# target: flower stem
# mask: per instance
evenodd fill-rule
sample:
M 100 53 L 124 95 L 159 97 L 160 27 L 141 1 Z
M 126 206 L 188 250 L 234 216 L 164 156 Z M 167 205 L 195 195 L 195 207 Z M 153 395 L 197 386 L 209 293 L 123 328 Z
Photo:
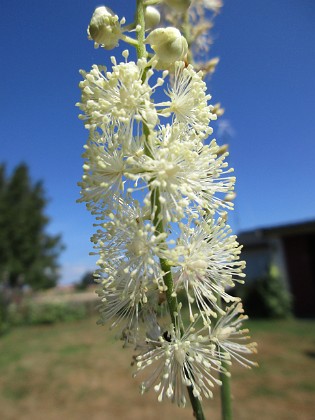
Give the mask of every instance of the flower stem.
M 198 398 L 196 398 L 193 394 L 193 390 L 191 386 L 187 386 L 189 396 L 190 400 L 193 410 L 194 417 L 198 420 L 205 420 L 205 417 L 203 411 L 202 406 Z
M 129 44 L 137 47 L 138 43 L 136 40 L 130 37 L 123 34 L 121 34 L 120 39 Z
M 144 4 L 144 0 L 136 0 L 136 11 L 135 22 L 137 27 L 139 24 L 139 28 L 137 31 L 137 36 L 138 44 L 136 48 L 137 52 L 137 56 L 138 58 L 142 58 L 147 56 L 147 53 L 146 48 L 144 43 L 145 37 L 145 26 L 144 11 L 145 7 Z
M 229 372 L 229 365 L 224 361 L 222 361 L 222 366 L 224 372 L 221 372 L 220 375 L 220 379 L 222 383 L 220 392 L 221 394 L 221 416 L 222 420 L 232 420 L 233 418 L 232 406 L 231 393 L 231 381 L 229 376 L 224 373 L 225 372 Z M 222 300 L 220 296 L 217 296 L 217 300 L 220 307 L 222 307 Z M 220 318 L 220 315 L 218 313 L 218 317 L 217 322 Z
M 178 310 L 178 305 L 177 298 L 173 294 L 174 290 L 173 277 L 172 279 L 171 267 L 166 259 L 160 257 L 160 262 L 161 268 L 164 274 L 163 277 L 164 283 L 167 288 L 166 291 L 166 297 L 170 313 L 171 319 L 174 326 L 175 324 L 175 314 Z M 158 188 L 154 188 L 151 193 L 151 202 L 155 217 L 153 222 L 157 233 L 158 234 L 164 233 L 163 221 L 160 216 L 161 212 L 160 200 L 159 197 L 160 193 Z
M 232 420 L 233 417 L 232 412 L 231 391 L 230 381 L 230 377 L 223 373 L 220 373 L 220 378 L 222 382 L 221 391 L 221 410 L 222 420 Z M 222 367 L 226 370 L 228 369 L 228 365 L 224 362 L 222 362 Z
M 175 326 L 175 314 L 178 310 L 178 304 L 176 296 L 174 296 L 174 285 L 171 271 L 171 267 L 166 259 L 160 258 L 160 262 L 161 268 L 164 274 L 163 277 L 164 283 L 167 288 L 166 291 L 166 297 L 172 322 Z M 137 33 L 137 37 L 138 43 L 136 47 L 138 58 L 142 58 L 147 56 L 147 53 L 144 42 L 145 36 L 145 25 L 144 16 L 145 0 L 136 0 L 136 25 L 140 25 L 140 29 Z M 163 233 L 164 231 L 163 221 L 161 215 L 160 193 L 158 188 L 153 188 L 151 191 L 151 201 L 154 214 L 154 219 L 153 221 L 157 234 Z M 187 386 L 187 388 L 194 415 L 197 420 L 205 420 L 201 404 L 198 398 L 194 396 L 192 386 Z M 143 132 L 145 139 L 145 152 L 147 155 L 152 157 L 150 149 L 147 143 L 148 143 L 150 131 L 146 124 L 143 124 Z M 145 78 L 145 72 L 143 76 Z
M 173 295 L 174 289 L 173 281 L 170 266 L 166 259 L 160 258 L 160 264 L 164 274 L 163 277 L 164 282 L 167 288 L 166 292 L 166 296 L 171 318 L 173 324 L 175 325 L 175 314 L 178 310 L 178 305 L 176 297 Z M 136 24 L 141 27 L 137 34 L 138 43 L 137 48 L 137 54 L 138 58 L 146 57 L 147 54 L 144 42 L 145 34 L 144 9 L 144 0 L 137 0 L 136 20 Z M 164 233 L 163 221 L 160 216 L 161 212 L 160 197 L 159 189 L 155 187 L 156 188 L 151 189 L 151 197 L 152 209 L 154 212 L 154 219 L 153 221 L 157 234 Z M 145 152 L 148 156 L 152 156 L 150 149 L 148 146 L 148 140 L 150 131 L 146 124 L 143 123 L 143 132 L 145 139 Z

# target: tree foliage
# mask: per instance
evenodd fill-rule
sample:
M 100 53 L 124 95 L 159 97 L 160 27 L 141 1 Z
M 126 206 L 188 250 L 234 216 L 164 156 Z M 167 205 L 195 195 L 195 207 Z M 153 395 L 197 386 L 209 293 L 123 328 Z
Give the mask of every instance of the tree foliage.
M 90 286 L 95 285 L 95 280 L 93 272 L 88 271 L 88 272 L 85 273 L 80 280 L 76 285 L 76 289 L 79 290 L 85 290 Z
M 43 289 L 55 286 L 58 280 L 58 265 L 57 260 L 62 248 L 61 237 L 47 234 L 46 229 L 49 219 L 44 212 L 47 203 L 42 182 L 32 183 L 27 165 L 23 163 L 16 167 L 10 177 L 6 176 L 5 164 L 0 165 L 0 283 L 6 283 L 11 287 L 17 287 L 23 285 L 28 285 L 33 289 Z
M 287 318 L 292 316 L 292 297 L 279 272 L 275 266 L 271 265 L 267 274 L 259 278 L 253 279 L 244 285 L 237 287 L 237 295 L 241 297 L 243 302 L 244 308 L 247 314 L 252 318 L 269 318 L 273 319 L 278 318 Z

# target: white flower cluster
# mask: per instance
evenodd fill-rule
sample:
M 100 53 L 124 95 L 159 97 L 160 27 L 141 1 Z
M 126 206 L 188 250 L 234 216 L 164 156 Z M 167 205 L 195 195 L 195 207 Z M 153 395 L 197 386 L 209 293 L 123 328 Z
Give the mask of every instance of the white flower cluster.
M 181 35 L 164 29 L 153 30 L 147 37 L 147 42 L 152 43 L 153 59 L 146 54 L 135 61 L 129 60 L 129 52 L 125 49 L 121 63 L 112 56 L 110 69 L 94 65 L 90 72 L 81 71 L 84 80 L 80 83 L 82 97 L 79 106 L 89 135 L 83 156 L 85 160 L 80 199 L 97 219 L 97 231 L 91 238 L 98 261 L 98 269 L 95 275 L 99 288 L 101 324 L 108 322 L 114 327 L 119 324 L 125 343 L 134 342 L 142 352 L 136 357 L 138 372 L 155 361 L 158 365 L 152 377 L 142 384 L 143 391 L 153 386 L 161 399 L 166 396 L 181 405 L 186 404 L 185 387 L 191 387 L 194 396 L 199 399 L 213 396 L 210 387 L 221 382 L 214 377 L 217 372 L 225 372 L 222 362 L 230 363 L 233 358 L 248 366 L 252 364 L 243 356 L 255 351 L 253 345 L 236 341 L 244 334 L 240 327 L 242 309 L 238 299 L 229 294 L 228 289 L 233 287 L 235 281 L 242 282 L 244 262 L 239 259 L 241 248 L 226 222 L 226 212 L 233 204 L 224 198 L 232 194 L 235 181 L 226 161 L 227 154 L 217 144 L 215 140 L 207 140 L 213 129 L 208 125 L 216 118 L 201 73 L 181 60 L 186 48 Z M 89 36 L 120 30 L 123 21 L 105 8 L 93 15 Z M 173 84 L 165 88 L 168 72 L 159 70 L 169 50 L 172 58 L 168 63 L 174 69 Z M 156 316 L 162 312 L 169 314 L 171 322 L 166 329 Z M 187 308 L 191 323 L 186 329 L 182 307 Z M 221 300 L 231 306 L 221 309 Z M 95 42 L 104 43 L 98 37 Z
M 221 385 L 221 381 L 214 375 L 219 372 L 229 375 L 222 363 L 230 365 L 233 358 L 246 367 L 257 366 L 254 362 L 248 360 L 245 356 L 256 352 L 256 343 L 246 344 L 249 337 L 244 335 L 249 330 L 240 329 L 242 321 L 247 318 L 242 315 L 243 310 L 241 304 L 237 304 L 230 307 L 228 311 L 212 329 L 210 325 L 203 325 L 199 316 L 194 320 L 183 333 L 181 326 L 182 318 L 176 314 L 175 321 L 168 330 L 156 337 L 147 336 L 147 345 L 136 359 L 137 370 L 135 376 L 139 374 L 142 370 L 151 365 L 155 366 L 154 373 L 147 380 L 142 383 L 141 391 L 144 392 L 152 386 L 157 393 L 159 402 L 166 397 L 181 406 L 186 406 L 185 386 L 192 387 L 193 395 L 200 400 L 204 397 L 209 398 L 213 396 L 212 389 L 215 384 Z

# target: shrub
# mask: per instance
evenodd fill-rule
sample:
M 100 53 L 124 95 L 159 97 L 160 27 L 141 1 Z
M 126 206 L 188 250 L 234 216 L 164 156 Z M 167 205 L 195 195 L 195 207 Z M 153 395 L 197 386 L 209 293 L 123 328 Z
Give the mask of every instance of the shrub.
M 95 286 L 95 283 L 94 276 L 93 272 L 86 272 L 82 277 L 80 281 L 80 282 L 75 285 L 75 289 L 78 291 L 82 291 L 88 289 L 89 286 Z
M 3 299 L 3 294 L 0 293 L 0 335 L 4 334 L 9 329 L 8 314 L 8 305 L 4 298 Z
M 13 326 L 47 324 L 53 324 L 59 322 L 63 322 L 79 320 L 86 318 L 88 316 L 96 314 L 95 301 L 64 301 L 38 302 L 31 300 L 24 300 L 21 304 L 11 303 L 5 307 L 0 303 L 0 335 Z
M 52 324 L 58 322 L 63 322 L 68 321 L 79 320 L 85 318 L 87 314 L 84 304 L 80 303 L 75 303 L 54 302 L 50 303 L 32 303 L 28 306 L 27 317 L 27 322 L 30 324 Z
M 242 298 L 245 311 L 251 318 L 286 318 L 292 315 L 292 297 L 286 286 L 282 280 L 276 268 L 272 265 L 267 275 L 261 278 L 251 280 L 251 282 L 242 286 L 237 287 L 236 295 Z

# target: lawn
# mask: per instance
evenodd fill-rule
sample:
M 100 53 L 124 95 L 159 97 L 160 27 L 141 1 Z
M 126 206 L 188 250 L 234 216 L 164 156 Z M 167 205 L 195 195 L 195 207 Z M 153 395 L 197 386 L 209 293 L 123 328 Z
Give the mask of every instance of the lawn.
M 0 338 L 0 420 L 7 420 L 109 420 L 119 418 L 123 420 L 143 419 L 148 420 L 173 419 L 187 420 L 192 419 L 191 408 L 180 409 L 167 402 L 158 404 L 154 390 L 141 397 L 138 391 L 139 380 L 132 378 L 133 369 L 130 365 L 133 349 L 121 349 L 121 343 L 115 339 L 115 332 L 109 332 L 106 327 L 95 326 L 95 318 L 80 321 L 43 326 L 20 327 Z M 291 321 L 252 321 L 248 323 L 252 333 L 253 340 L 259 343 L 259 352 L 257 357 L 260 367 L 252 370 L 234 367 L 233 372 L 232 388 L 234 404 L 235 420 L 315 420 L 315 321 Z M 205 403 L 206 419 L 220 420 L 218 393 L 213 400 Z

